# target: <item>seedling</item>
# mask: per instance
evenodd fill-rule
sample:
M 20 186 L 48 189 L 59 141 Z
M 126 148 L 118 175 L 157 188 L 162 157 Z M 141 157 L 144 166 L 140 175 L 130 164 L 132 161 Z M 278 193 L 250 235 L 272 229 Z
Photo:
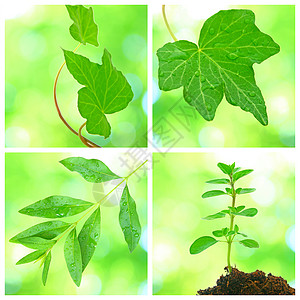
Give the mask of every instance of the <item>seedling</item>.
M 49 269 L 51 260 L 51 249 L 61 240 L 66 236 L 64 247 L 64 257 L 71 277 L 76 285 L 80 286 L 82 275 L 93 255 L 100 237 L 100 204 L 115 190 L 123 183 L 126 182 L 120 201 L 119 223 L 130 252 L 136 248 L 139 242 L 141 234 L 141 227 L 134 199 L 130 195 L 127 180 L 136 172 L 148 161 L 146 161 L 128 175 L 124 177 L 114 174 L 102 161 L 95 159 L 87 159 L 79 157 L 70 157 L 59 162 L 71 171 L 78 172 L 87 182 L 98 183 L 105 182 L 117 179 L 122 180 L 112 190 L 103 197 L 98 202 L 94 203 L 66 196 L 51 196 L 27 206 L 19 211 L 20 213 L 31 216 L 52 219 L 59 219 L 84 213 L 78 220 L 72 223 L 64 222 L 59 220 L 47 221 L 33 226 L 11 238 L 9 242 L 21 244 L 35 251 L 20 259 L 16 264 L 18 265 L 33 262 L 39 262 L 43 266 L 42 279 L 43 284 L 46 284 Z M 88 216 L 89 215 L 78 235 L 76 230 L 78 223 Z
M 212 220 L 222 218 L 229 216 L 229 227 L 225 227 L 214 231 L 212 233 L 214 237 L 208 236 L 203 236 L 194 241 L 190 248 L 190 254 L 197 254 L 205 250 L 211 246 L 219 242 L 223 242 L 227 243 L 227 262 L 229 274 L 232 270 L 230 258 L 232 242 L 236 242 L 248 248 L 259 248 L 259 244 L 255 240 L 247 238 L 248 239 L 233 240 L 237 237 L 247 237 L 247 235 L 239 231 L 239 226 L 235 222 L 235 217 L 239 216 L 246 217 L 254 217 L 259 211 L 255 208 L 247 208 L 246 210 L 244 205 L 236 206 L 237 196 L 254 192 L 256 188 L 236 188 L 235 183 L 241 178 L 249 174 L 254 170 L 250 169 L 241 170 L 239 167 L 235 167 L 235 163 L 229 165 L 222 163 L 218 163 L 218 166 L 224 174 L 228 175 L 229 178 L 215 179 L 207 181 L 208 184 L 220 184 L 229 185 L 225 189 L 225 191 L 221 190 L 213 190 L 205 192 L 201 197 L 204 199 L 221 195 L 227 195 L 231 197 L 232 201 L 231 206 L 228 206 L 228 209 L 221 210 L 221 211 L 203 218 L 205 220 Z M 216 239 L 213 237 L 223 238 L 223 240 Z
M 93 17 L 93 11 L 91 7 L 88 9 L 81 5 L 66 5 L 70 17 L 74 23 L 71 25 L 69 30 L 71 35 L 80 44 L 72 51 L 63 50 L 65 60 L 58 72 L 54 84 L 54 100 L 56 108 L 60 118 L 63 122 L 73 133 L 77 135 L 84 144 L 89 147 L 101 147 L 81 135 L 82 130 L 85 125 L 88 133 L 103 136 L 106 138 L 110 136 L 111 132 L 111 128 L 106 115 L 118 112 L 126 108 L 133 98 L 133 93 L 131 87 L 123 74 L 114 67 L 112 63 L 111 56 L 107 49 L 104 49 L 102 60 L 102 65 L 92 62 L 87 58 L 75 53 L 81 44 L 85 45 L 88 43 L 97 47 L 99 46 L 98 39 L 98 27 L 95 23 Z M 57 101 L 56 90 L 58 79 L 62 69 L 66 65 L 71 74 L 78 83 L 85 86 L 78 91 L 78 109 L 81 116 L 87 120 L 79 129 L 78 132 L 71 127 L 62 115 Z
M 253 63 L 260 63 L 279 52 L 280 48 L 269 35 L 261 32 L 255 24 L 255 14 L 250 10 L 240 9 L 222 10 L 206 20 L 200 32 L 198 44 L 185 40 L 177 40 L 168 23 L 165 12 L 165 6 L 163 6 L 163 15 L 167 28 L 175 42 L 166 44 L 157 51 L 159 66 L 158 72 L 159 88 L 164 91 L 169 91 L 183 86 L 183 99 L 197 110 L 205 120 L 210 121 L 214 119 L 217 108 L 225 95 L 227 102 L 235 106 L 239 106 L 242 110 L 252 113 L 257 120 L 263 125 L 269 124 L 264 99 L 260 90 L 255 81 Z

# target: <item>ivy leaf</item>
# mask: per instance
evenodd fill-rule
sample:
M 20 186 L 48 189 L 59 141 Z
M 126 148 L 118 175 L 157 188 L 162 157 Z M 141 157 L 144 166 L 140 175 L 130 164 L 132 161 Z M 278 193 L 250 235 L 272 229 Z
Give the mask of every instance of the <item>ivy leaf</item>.
M 213 184 L 228 184 L 231 182 L 227 179 L 214 179 L 212 180 L 206 181 L 206 183 Z
M 39 237 L 41 238 L 50 240 L 54 238 L 65 231 L 71 224 L 60 221 L 48 221 L 33 226 L 23 231 L 12 238 L 9 241 L 13 243 L 19 243 L 19 239 L 25 238 L 28 237 Z
M 258 212 L 259 211 L 255 208 L 250 208 L 243 210 L 240 212 L 235 213 L 236 215 L 248 217 L 254 217 Z
M 127 184 L 126 185 L 121 196 L 120 205 L 119 222 L 121 227 L 130 252 L 132 252 L 136 247 L 139 241 L 141 234 L 141 228 L 138 216 L 136 209 L 136 205 L 134 200 L 131 196 Z
M 207 198 L 221 195 L 225 195 L 227 194 L 223 191 L 219 190 L 210 190 L 212 191 L 205 192 L 202 196 L 202 198 Z
M 32 216 L 48 218 L 61 218 L 71 216 L 78 214 L 82 212 L 94 204 L 92 203 L 78 199 L 73 198 L 66 196 L 51 196 L 36 202 L 24 208 L 19 211 L 20 213 Z
M 17 265 L 29 263 L 35 261 L 47 252 L 44 250 L 37 250 L 35 251 L 31 253 L 30 253 L 19 260 L 16 264 Z
M 79 242 L 76 233 L 76 228 L 74 228 L 69 234 L 65 242 L 64 249 L 64 254 L 67 266 L 70 274 L 75 284 L 79 287 L 81 282 L 82 272 L 82 266 L 81 251 Z
M 53 246 L 56 242 L 56 240 L 49 240 L 38 237 L 25 237 L 27 238 L 22 238 L 18 240 L 20 244 L 24 245 L 24 246 L 32 249 L 36 249 L 41 250 L 48 249 Z
M 122 110 L 127 107 L 129 103 L 133 98 L 133 93 L 129 84 L 123 74 L 112 65 L 111 55 L 105 48 L 102 58 L 102 65 L 92 62 L 85 57 L 74 53 L 70 51 L 64 50 L 64 54 L 67 67 L 72 76 L 81 84 L 85 86 L 78 91 L 78 108 L 80 113 L 83 118 L 87 119 L 86 128 L 90 134 L 97 134 L 107 138 L 111 132 L 111 128 L 105 114 L 111 114 Z
M 211 220 L 225 217 L 226 215 L 226 214 L 222 212 L 218 212 L 218 213 L 211 215 L 207 216 L 201 219 L 210 220 Z
M 100 207 L 96 209 L 86 221 L 81 230 L 78 236 L 78 240 L 80 245 L 82 260 L 82 272 L 85 269 L 92 257 L 96 248 L 100 235 Z
M 222 163 L 218 163 L 217 165 L 224 174 L 230 175 L 231 173 L 231 167 L 229 165 Z
M 235 182 L 239 179 L 253 172 L 253 169 L 244 169 L 246 170 L 239 171 L 233 174 L 233 181 Z
M 60 161 L 61 164 L 71 171 L 74 171 L 80 174 L 83 178 L 89 182 L 99 183 L 121 178 L 117 175 L 112 172 L 102 161 L 95 159 L 87 159 L 80 157 L 70 157 Z
M 246 247 L 251 248 L 259 248 L 259 246 L 258 242 L 254 241 L 256 240 L 250 239 L 245 239 L 240 241 L 239 242 L 239 243 Z
M 93 8 L 86 8 L 81 5 L 66 5 L 68 12 L 70 17 L 74 22 L 69 29 L 71 36 L 76 40 L 85 45 L 87 43 L 91 44 L 97 47 L 99 45 L 97 40 L 98 32 L 98 26 L 94 23 L 93 14 Z
M 186 102 L 195 107 L 205 120 L 209 121 L 214 119 L 216 110 L 224 95 L 229 103 L 253 114 L 256 119 L 263 125 L 268 125 L 268 120 L 265 103 L 260 90 L 255 81 L 253 67 L 253 63 L 260 63 L 280 51 L 280 47 L 273 40 L 270 36 L 261 32 L 255 24 L 255 15 L 251 10 L 233 9 L 231 10 L 222 10 L 206 20 L 201 30 L 198 45 L 188 41 L 182 40 L 166 44 L 157 51 L 159 63 L 159 71 L 158 76 L 160 89 L 166 91 L 183 87 L 183 95 Z
M 190 254 L 197 254 L 205 250 L 211 246 L 217 243 L 218 241 L 212 237 L 208 236 L 203 236 L 194 241 L 192 245 L 190 247 Z
M 50 250 L 45 260 L 42 274 L 42 280 L 44 287 L 46 284 L 46 283 L 48 275 L 51 259 L 51 252 Z
M 236 190 L 237 194 L 244 194 L 251 193 L 257 190 L 254 188 L 241 188 Z

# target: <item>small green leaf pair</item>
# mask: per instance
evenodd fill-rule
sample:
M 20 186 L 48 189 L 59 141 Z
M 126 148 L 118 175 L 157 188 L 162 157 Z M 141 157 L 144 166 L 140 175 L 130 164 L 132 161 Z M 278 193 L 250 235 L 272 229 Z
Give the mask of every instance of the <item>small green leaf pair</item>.
M 112 63 L 111 56 L 107 49 L 104 49 L 102 60 L 102 65 L 92 62 L 85 57 L 63 49 L 67 67 L 69 71 L 78 83 L 85 86 L 78 91 L 78 108 L 80 113 L 83 118 L 87 119 L 86 128 L 90 134 L 97 134 L 107 138 L 111 133 L 111 127 L 107 119 L 106 115 L 120 111 L 127 107 L 129 103 L 133 98 L 133 92 L 128 82 L 122 73 L 115 68 Z M 93 11 L 91 7 L 88 9 L 81 5 L 66 5 L 70 17 L 74 22 L 70 28 L 70 33 L 73 38 L 83 44 L 88 43 L 98 47 L 98 27 L 94 22 L 93 15 Z
M 237 224 L 234 224 L 234 220 L 236 216 L 253 217 L 259 212 L 256 208 L 249 208 L 245 209 L 245 205 L 235 206 L 237 194 L 238 195 L 250 193 L 256 190 L 253 188 L 235 188 L 236 181 L 249 174 L 253 171 L 252 169 L 240 170 L 240 168 L 235 167 L 235 163 L 229 165 L 222 163 L 218 163 L 217 165 L 224 174 L 228 175 L 229 179 L 215 179 L 207 181 L 206 183 L 213 184 L 223 184 L 231 186 L 224 189 L 226 191 L 218 190 L 214 190 L 206 192 L 202 195 L 204 199 L 221 195 L 226 195 L 231 197 L 232 203 L 228 208 L 202 218 L 206 220 L 211 220 L 223 218 L 228 215 L 230 219 L 230 227 L 225 227 L 221 229 L 215 230 L 212 233 L 214 237 L 206 236 L 201 237 L 195 240 L 190 247 L 190 254 L 197 254 L 205 250 L 220 241 L 220 240 L 213 238 L 225 238 L 225 241 L 228 245 L 227 261 L 229 273 L 232 270 L 230 261 L 231 245 L 237 235 L 247 237 L 247 235 L 240 232 Z M 248 248 L 258 248 L 259 244 L 255 240 L 249 239 L 242 239 L 237 242 Z
M 94 253 L 100 237 L 100 224 L 101 220 L 100 209 L 100 202 L 94 203 L 65 196 L 51 196 L 23 208 L 19 212 L 26 215 L 45 218 L 58 219 L 77 215 L 86 212 L 75 223 L 69 223 L 58 220 L 47 221 L 33 226 L 23 231 L 10 239 L 10 242 L 21 244 L 36 251 L 30 253 L 18 261 L 17 265 L 23 264 L 35 261 L 40 261 L 43 266 L 42 280 L 45 286 L 51 261 L 51 251 L 55 244 L 66 235 L 64 250 L 65 261 L 71 277 L 77 286 L 81 284 L 82 273 L 86 268 Z M 117 186 L 126 181 L 137 169 L 126 177 L 121 177 L 112 172 L 102 161 L 94 159 L 87 159 L 79 157 L 70 157 L 59 162 L 70 170 L 79 173 L 83 178 L 89 182 L 98 183 L 118 179 L 122 180 Z M 129 249 L 131 253 L 138 244 L 141 234 L 141 228 L 136 208 L 135 202 L 129 192 L 127 182 L 121 197 L 120 204 L 119 222 Z M 78 235 L 76 229 L 77 223 L 87 215 L 89 215 Z M 113 191 L 116 187 L 110 192 L 104 198 Z

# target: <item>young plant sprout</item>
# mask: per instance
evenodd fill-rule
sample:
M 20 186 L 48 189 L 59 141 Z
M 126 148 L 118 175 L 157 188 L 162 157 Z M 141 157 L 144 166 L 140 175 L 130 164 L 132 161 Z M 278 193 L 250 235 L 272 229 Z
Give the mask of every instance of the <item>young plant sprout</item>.
M 235 222 L 235 217 L 239 216 L 246 217 L 254 217 L 258 211 L 256 208 L 247 208 L 246 210 L 244 205 L 236 206 L 237 196 L 250 193 L 255 191 L 255 188 L 236 188 L 235 183 L 241 178 L 251 173 L 254 170 L 250 169 L 241 170 L 239 167 L 235 167 L 235 163 L 229 165 L 222 163 L 218 163 L 217 165 L 224 174 L 228 175 L 229 178 L 215 179 L 207 181 L 208 184 L 220 184 L 229 185 L 225 189 L 225 191 L 221 190 L 211 190 L 204 193 L 201 197 L 204 199 L 221 195 L 227 195 L 231 197 L 231 206 L 214 214 L 204 217 L 205 220 L 212 220 L 222 218 L 229 216 L 229 227 L 225 227 L 214 231 L 212 233 L 214 237 L 207 236 L 203 236 L 194 241 L 190 248 L 190 254 L 197 254 L 205 250 L 216 243 L 221 242 L 223 238 L 227 244 L 227 263 L 229 274 L 232 270 L 230 257 L 231 255 L 231 247 L 233 242 L 236 242 L 248 248 L 259 248 L 258 242 L 252 239 L 244 239 L 234 240 L 237 236 L 243 237 L 247 237 L 247 235 L 239 231 L 239 227 Z M 215 237 L 220 239 L 213 238 Z

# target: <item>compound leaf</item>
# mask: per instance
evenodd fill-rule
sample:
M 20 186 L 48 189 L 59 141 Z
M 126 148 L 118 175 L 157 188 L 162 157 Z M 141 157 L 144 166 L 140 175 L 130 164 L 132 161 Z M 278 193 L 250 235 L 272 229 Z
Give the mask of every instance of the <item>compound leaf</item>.
M 127 184 L 126 185 L 121 196 L 120 205 L 119 222 L 121 227 L 130 252 L 132 252 L 136 247 L 139 241 L 141 234 L 141 228 L 138 216 L 136 209 L 136 205 L 134 200 L 131 196 Z
M 36 202 L 24 208 L 19 211 L 20 213 L 32 216 L 48 218 L 61 218 L 71 216 L 78 214 L 82 212 L 94 204 L 92 203 L 78 199 L 73 198 L 66 196 L 51 196 Z
M 239 243 L 246 247 L 251 248 L 259 248 L 259 246 L 258 242 L 254 241 L 256 240 L 250 239 L 245 239 L 240 241 L 239 242 Z
M 78 240 L 80 245 L 82 260 L 82 272 L 85 269 L 92 257 L 96 248 L 100 235 L 100 207 L 98 207 L 91 215 L 86 221 L 81 230 L 78 236 Z
M 74 22 L 69 29 L 71 36 L 76 40 L 85 45 L 87 43 L 91 44 L 97 47 L 99 45 L 97 37 L 98 35 L 98 26 L 94 23 L 93 14 L 93 8 L 86 8 L 81 5 L 66 5 L 68 12 L 70 17 Z
M 61 221 L 48 221 L 33 226 L 23 231 L 10 239 L 9 241 L 13 243 L 19 243 L 19 239 L 25 238 L 28 237 L 39 237 L 41 238 L 50 240 L 54 238 L 65 231 L 71 224 Z
M 16 264 L 17 265 L 29 263 L 33 261 L 35 261 L 47 252 L 44 250 L 37 250 L 35 251 L 31 253 L 30 253 L 19 260 Z
M 198 45 L 188 41 L 182 40 L 166 44 L 157 51 L 159 67 L 158 77 L 160 90 L 167 91 L 183 86 L 183 95 L 186 102 L 192 106 L 208 121 L 213 120 L 216 110 L 224 95 L 229 103 L 253 114 L 256 119 L 263 125 L 268 125 L 268 120 L 265 103 L 260 90 L 255 81 L 253 67 L 254 63 L 260 63 L 281 50 L 269 35 L 262 33 L 255 24 L 255 16 L 252 11 L 243 9 L 233 9 L 231 10 L 222 10 L 206 20 L 201 30 Z
M 44 262 L 44 265 L 42 275 L 42 280 L 44 287 L 46 284 L 46 283 L 48 275 L 51 259 L 51 252 L 50 250 Z
M 227 179 L 214 179 L 212 180 L 206 181 L 206 183 L 213 184 L 230 184 L 230 181 Z
M 192 245 L 190 247 L 190 254 L 197 254 L 205 250 L 211 246 L 218 242 L 217 240 L 212 237 L 208 236 L 203 236 L 194 241 Z
M 123 74 L 112 65 L 111 55 L 105 48 L 102 58 L 102 65 L 92 62 L 85 57 L 74 53 L 70 51 L 64 50 L 64 54 L 68 70 L 79 83 L 85 86 L 78 91 L 78 108 L 80 113 L 83 118 L 87 119 L 86 128 L 90 134 L 97 134 L 107 138 L 111 132 L 111 128 L 105 114 L 111 114 L 122 110 L 127 107 L 129 103 L 133 98 L 133 93 L 129 84 Z
M 202 196 L 202 198 L 207 198 L 221 195 L 225 195 L 227 194 L 223 191 L 219 190 L 210 190 L 212 191 L 205 192 Z
M 70 274 L 75 284 L 79 287 L 81 282 L 82 272 L 82 262 L 80 245 L 76 234 L 76 228 L 74 228 L 69 234 L 65 242 L 64 249 L 64 254 L 66 263 Z

